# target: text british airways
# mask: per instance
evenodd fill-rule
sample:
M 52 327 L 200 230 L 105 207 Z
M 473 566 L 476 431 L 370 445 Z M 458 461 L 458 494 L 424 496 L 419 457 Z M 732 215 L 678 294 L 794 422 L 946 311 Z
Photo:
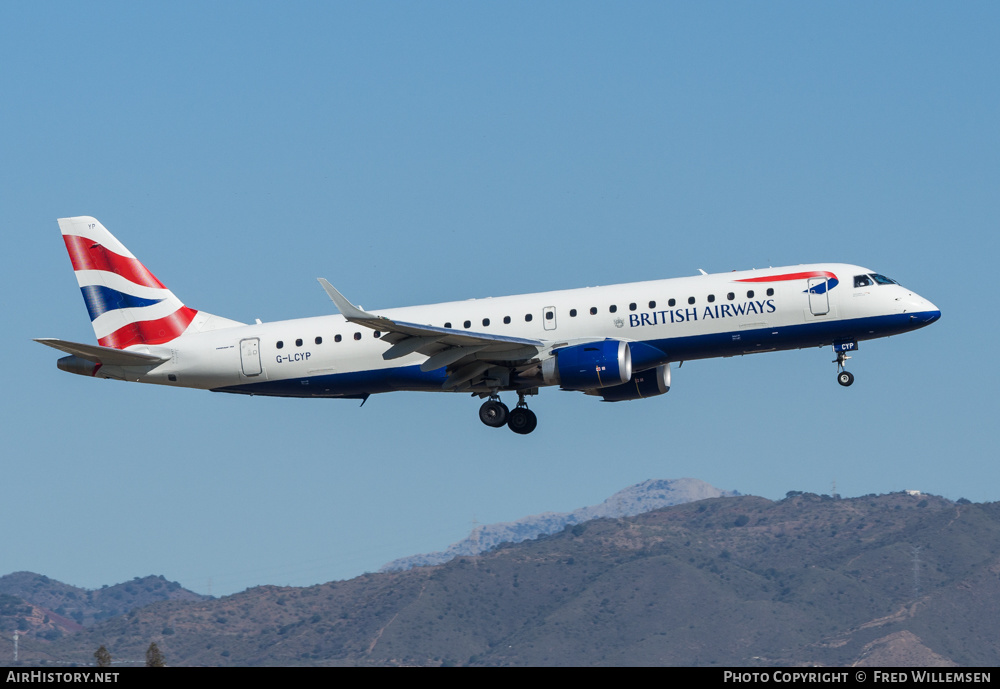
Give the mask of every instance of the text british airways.
M 663 310 L 637 314 L 629 314 L 629 327 L 634 327 L 672 323 L 681 323 L 689 321 L 716 319 L 757 314 L 774 313 L 776 309 L 773 298 L 763 301 L 748 301 L 739 303 L 723 304 L 716 304 L 703 307 L 699 315 L 699 307 L 693 307 Z

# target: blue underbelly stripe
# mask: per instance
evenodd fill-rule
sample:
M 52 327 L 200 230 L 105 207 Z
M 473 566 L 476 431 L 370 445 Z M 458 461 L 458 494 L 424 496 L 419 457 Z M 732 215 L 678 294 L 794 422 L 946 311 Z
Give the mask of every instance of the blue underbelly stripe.
M 641 368 L 634 368 L 635 373 L 668 362 L 731 356 L 760 352 L 830 346 L 835 341 L 876 339 L 917 329 L 937 320 L 939 311 L 844 320 L 819 321 L 791 326 L 778 326 L 742 331 L 734 331 L 642 341 L 634 348 L 644 355 L 639 357 Z M 256 382 L 213 389 L 218 392 L 272 396 L 358 398 L 370 394 L 395 391 L 440 391 L 447 376 L 444 367 L 423 373 L 418 364 L 404 367 L 332 374 Z M 663 353 L 662 357 L 655 356 L 656 349 Z

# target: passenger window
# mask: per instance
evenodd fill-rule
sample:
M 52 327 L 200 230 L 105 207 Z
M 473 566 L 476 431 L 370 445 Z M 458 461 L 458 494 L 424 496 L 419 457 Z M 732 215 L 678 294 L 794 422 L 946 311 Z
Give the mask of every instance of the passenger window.
M 696 301 L 694 296 L 688 298 L 688 303 L 693 305 Z
M 592 315 L 596 315 L 598 311 L 596 307 L 591 307 L 590 310 L 590 314 Z
M 296 339 L 295 343 L 297 347 L 301 347 L 303 345 L 303 341 L 300 337 L 299 339 Z
M 774 289 L 772 288 L 768 288 L 766 292 L 767 296 L 773 296 L 774 294 Z
M 322 344 L 322 337 L 318 336 L 315 339 L 315 344 L 318 345 Z
M 649 308 L 652 309 L 656 307 L 656 301 L 650 301 L 649 304 Z
M 733 292 L 729 292 L 727 295 L 727 299 L 731 301 L 735 299 L 735 295 Z
M 637 304 L 633 302 L 629 304 L 629 310 L 631 311 L 635 311 L 637 308 Z
M 373 333 L 375 339 L 379 339 L 381 337 L 381 333 L 378 331 L 374 331 L 374 335 Z
M 668 300 L 668 306 L 670 307 L 674 307 L 676 304 L 676 299 L 672 298 Z
M 711 295 L 708 295 L 707 300 L 710 304 L 711 303 L 715 301 L 715 296 L 710 294 Z
M 360 340 L 362 339 L 361 333 L 360 332 L 356 332 L 354 335 L 354 339 L 359 341 Z
M 471 321 L 467 320 L 463 324 L 466 329 L 467 329 L 471 327 Z
M 611 305 L 609 308 L 610 313 L 616 313 L 617 309 L 617 306 L 615 305 Z
M 747 293 L 747 298 L 753 298 L 755 293 L 754 292 L 753 290 L 749 290 Z
M 569 312 L 570 317 L 576 317 L 577 315 L 577 310 L 575 309 L 571 309 Z
M 488 318 L 484 318 L 482 321 L 482 325 L 485 327 L 489 326 L 490 324 L 490 319 Z
M 545 314 L 545 318 L 548 320 L 552 320 L 554 317 L 554 313 L 551 311 L 546 311 Z
M 509 316 L 505 316 L 503 320 L 504 324 L 508 324 L 511 322 L 511 318 Z
M 525 321 L 527 322 L 531 322 L 532 320 L 532 314 L 529 313 L 525 315 Z
M 452 328 L 452 324 L 449 322 L 444 323 L 444 325 L 445 328 L 450 329 Z
M 340 334 L 336 334 L 334 340 L 337 344 L 338 343 L 342 341 L 342 337 Z

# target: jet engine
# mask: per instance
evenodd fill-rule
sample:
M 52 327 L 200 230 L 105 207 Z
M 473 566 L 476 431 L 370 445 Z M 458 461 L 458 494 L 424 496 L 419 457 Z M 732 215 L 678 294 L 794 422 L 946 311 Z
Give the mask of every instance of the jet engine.
M 671 383 L 670 364 L 665 364 L 648 370 L 633 374 L 627 383 L 588 391 L 588 394 L 601 395 L 604 401 L 612 402 L 639 399 L 660 395 L 669 391 Z
M 632 374 L 631 353 L 627 342 L 609 339 L 590 343 L 570 346 L 556 350 L 554 356 L 542 362 L 542 373 L 544 381 L 548 384 L 559 384 L 563 389 L 576 390 L 583 390 L 621 385 L 630 379 Z

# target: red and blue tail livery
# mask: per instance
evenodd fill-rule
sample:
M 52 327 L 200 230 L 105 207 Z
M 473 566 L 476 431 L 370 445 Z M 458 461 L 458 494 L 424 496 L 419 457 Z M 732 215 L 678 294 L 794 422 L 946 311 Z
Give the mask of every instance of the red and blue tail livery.
M 198 312 L 187 307 L 94 218 L 80 217 L 59 220 L 60 229 L 98 341 L 101 346 L 119 349 L 142 344 L 162 344 L 180 337 L 191 324 Z
M 354 305 L 326 280 L 318 280 L 340 314 L 266 323 L 245 324 L 188 307 L 92 216 L 58 220 L 98 345 L 48 338 L 36 340 L 67 354 L 57 362 L 61 370 L 88 376 L 250 395 L 358 399 L 390 391 L 464 392 L 482 399 L 478 417 L 487 427 L 506 427 L 521 435 L 534 431 L 538 419 L 525 400 L 547 386 L 582 392 L 613 402 L 660 396 L 671 389 L 671 364 L 682 361 L 831 345 L 836 355 L 838 383 L 849 387 L 855 379 L 843 366 L 862 342 L 919 329 L 939 319 L 940 311 L 934 304 L 885 276 L 855 264 L 832 263 L 721 273 L 580 289 L 366 311 Z M 518 396 L 513 409 L 501 401 L 501 393 Z

